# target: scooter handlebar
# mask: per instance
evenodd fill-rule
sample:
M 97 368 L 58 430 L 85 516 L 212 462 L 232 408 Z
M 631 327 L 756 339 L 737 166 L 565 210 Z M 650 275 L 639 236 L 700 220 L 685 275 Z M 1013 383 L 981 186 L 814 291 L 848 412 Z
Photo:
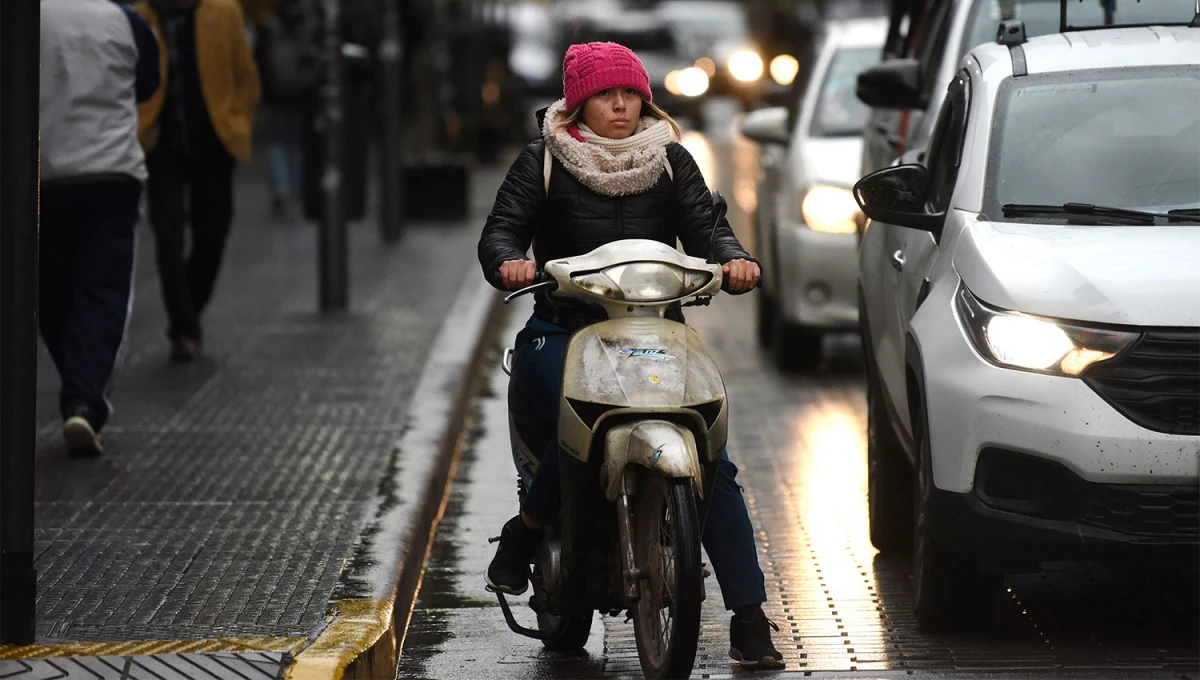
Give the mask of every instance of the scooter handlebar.
M 503 299 L 505 304 L 518 297 L 543 289 L 550 291 L 556 290 L 558 286 L 557 280 L 547 275 L 544 271 L 540 269 L 536 271 L 533 284 L 510 294 Z

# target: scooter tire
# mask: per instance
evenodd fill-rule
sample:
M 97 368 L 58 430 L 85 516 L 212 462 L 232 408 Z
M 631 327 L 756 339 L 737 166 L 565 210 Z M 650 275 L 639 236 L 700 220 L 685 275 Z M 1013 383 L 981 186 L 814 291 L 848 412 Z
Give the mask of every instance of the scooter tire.
M 642 670 L 646 678 L 688 678 L 695 662 L 699 634 L 702 594 L 702 579 L 700 525 L 692 481 L 685 479 L 667 479 L 654 475 L 647 475 L 638 489 L 635 522 L 636 567 L 647 576 L 641 580 L 640 598 L 634 609 L 635 638 Z M 660 614 L 667 607 L 654 607 L 664 600 L 663 592 L 674 594 L 670 599 L 670 630 L 664 632 Z M 672 565 L 666 565 L 662 559 L 651 560 L 667 553 L 659 548 L 650 550 L 655 543 L 670 548 Z

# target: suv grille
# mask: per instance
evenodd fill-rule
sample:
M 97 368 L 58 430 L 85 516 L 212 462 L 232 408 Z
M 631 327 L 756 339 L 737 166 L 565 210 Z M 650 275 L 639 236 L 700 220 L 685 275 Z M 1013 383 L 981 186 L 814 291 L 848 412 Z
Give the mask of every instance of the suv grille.
M 1081 521 L 1094 525 L 1126 533 L 1159 536 L 1195 536 L 1200 525 L 1200 490 L 1178 486 L 1157 488 L 1140 485 L 1092 485 L 1093 494 L 1088 500 Z
M 1200 435 L 1200 329 L 1148 330 L 1136 344 L 1117 359 L 1094 366 L 1084 374 L 1085 382 L 1130 420 L 1147 429 L 1170 434 Z

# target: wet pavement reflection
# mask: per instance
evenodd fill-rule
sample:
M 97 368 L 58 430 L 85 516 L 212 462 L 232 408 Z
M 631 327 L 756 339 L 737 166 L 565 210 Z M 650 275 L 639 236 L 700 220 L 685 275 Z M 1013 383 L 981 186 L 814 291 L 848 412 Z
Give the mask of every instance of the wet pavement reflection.
M 934 636 L 919 631 L 913 616 L 909 560 L 880 558 L 867 538 L 865 396 L 857 337 L 829 337 L 826 364 L 812 376 L 781 376 L 755 343 L 753 298 L 720 296 L 712 307 L 689 311 L 688 320 L 701 333 L 722 370 L 731 402 L 730 456 L 737 464 L 757 535 L 769 599 L 766 611 L 782 628 L 775 639 L 789 666 L 782 673 L 754 675 L 877 678 L 925 677 L 1056 678 L 1200 678 L 1200 594 L 1196 574 L 1142 567 L 1120 571 L 1076 563 L 1048 565 L 1041 574 L 1011 576 L 992 631 L 985 633 Z M 471 439 L 462 459 L 403 647 L 400 678 L 599 678 L 640 676 L 631 625 L 621 617 L 596 617 L 585 654 L 557 656 L 508 630 L 493 597 L 484 591 L 482 575 L 494 548 L 486 542 L 516 510 L 515 478 L 509 454 L 503 396 L 507 379 L 497 367 L 477 407 Z M 757 170 L 757 149 L 731 132 L 732 110 L 724 123 L 715 123 L 707 134 L 689 133 L 684 139 L 709 181 L 730 197 L 732 223 L 752 253 L 754 249 L 749 219 Z M 747 677 L 751 674 L 735 669 L 727 657 L 728 614 L 721 609 L 717 582 L 710 577 L 699 653 L 693 677 Z M 515 309 L 495 353 L 496 363 L 530 308 Z M 534 619 L 523 598 L 513 611 L 528 624 Z

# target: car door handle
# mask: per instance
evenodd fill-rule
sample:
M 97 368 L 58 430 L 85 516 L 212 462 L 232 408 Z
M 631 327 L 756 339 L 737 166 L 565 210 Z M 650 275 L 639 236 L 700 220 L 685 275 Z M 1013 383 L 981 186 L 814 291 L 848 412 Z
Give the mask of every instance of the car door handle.
M 906 260 L 902 250 L 896 250 L 892 256 L 892 266 L 898 271 L 903 271 Z

